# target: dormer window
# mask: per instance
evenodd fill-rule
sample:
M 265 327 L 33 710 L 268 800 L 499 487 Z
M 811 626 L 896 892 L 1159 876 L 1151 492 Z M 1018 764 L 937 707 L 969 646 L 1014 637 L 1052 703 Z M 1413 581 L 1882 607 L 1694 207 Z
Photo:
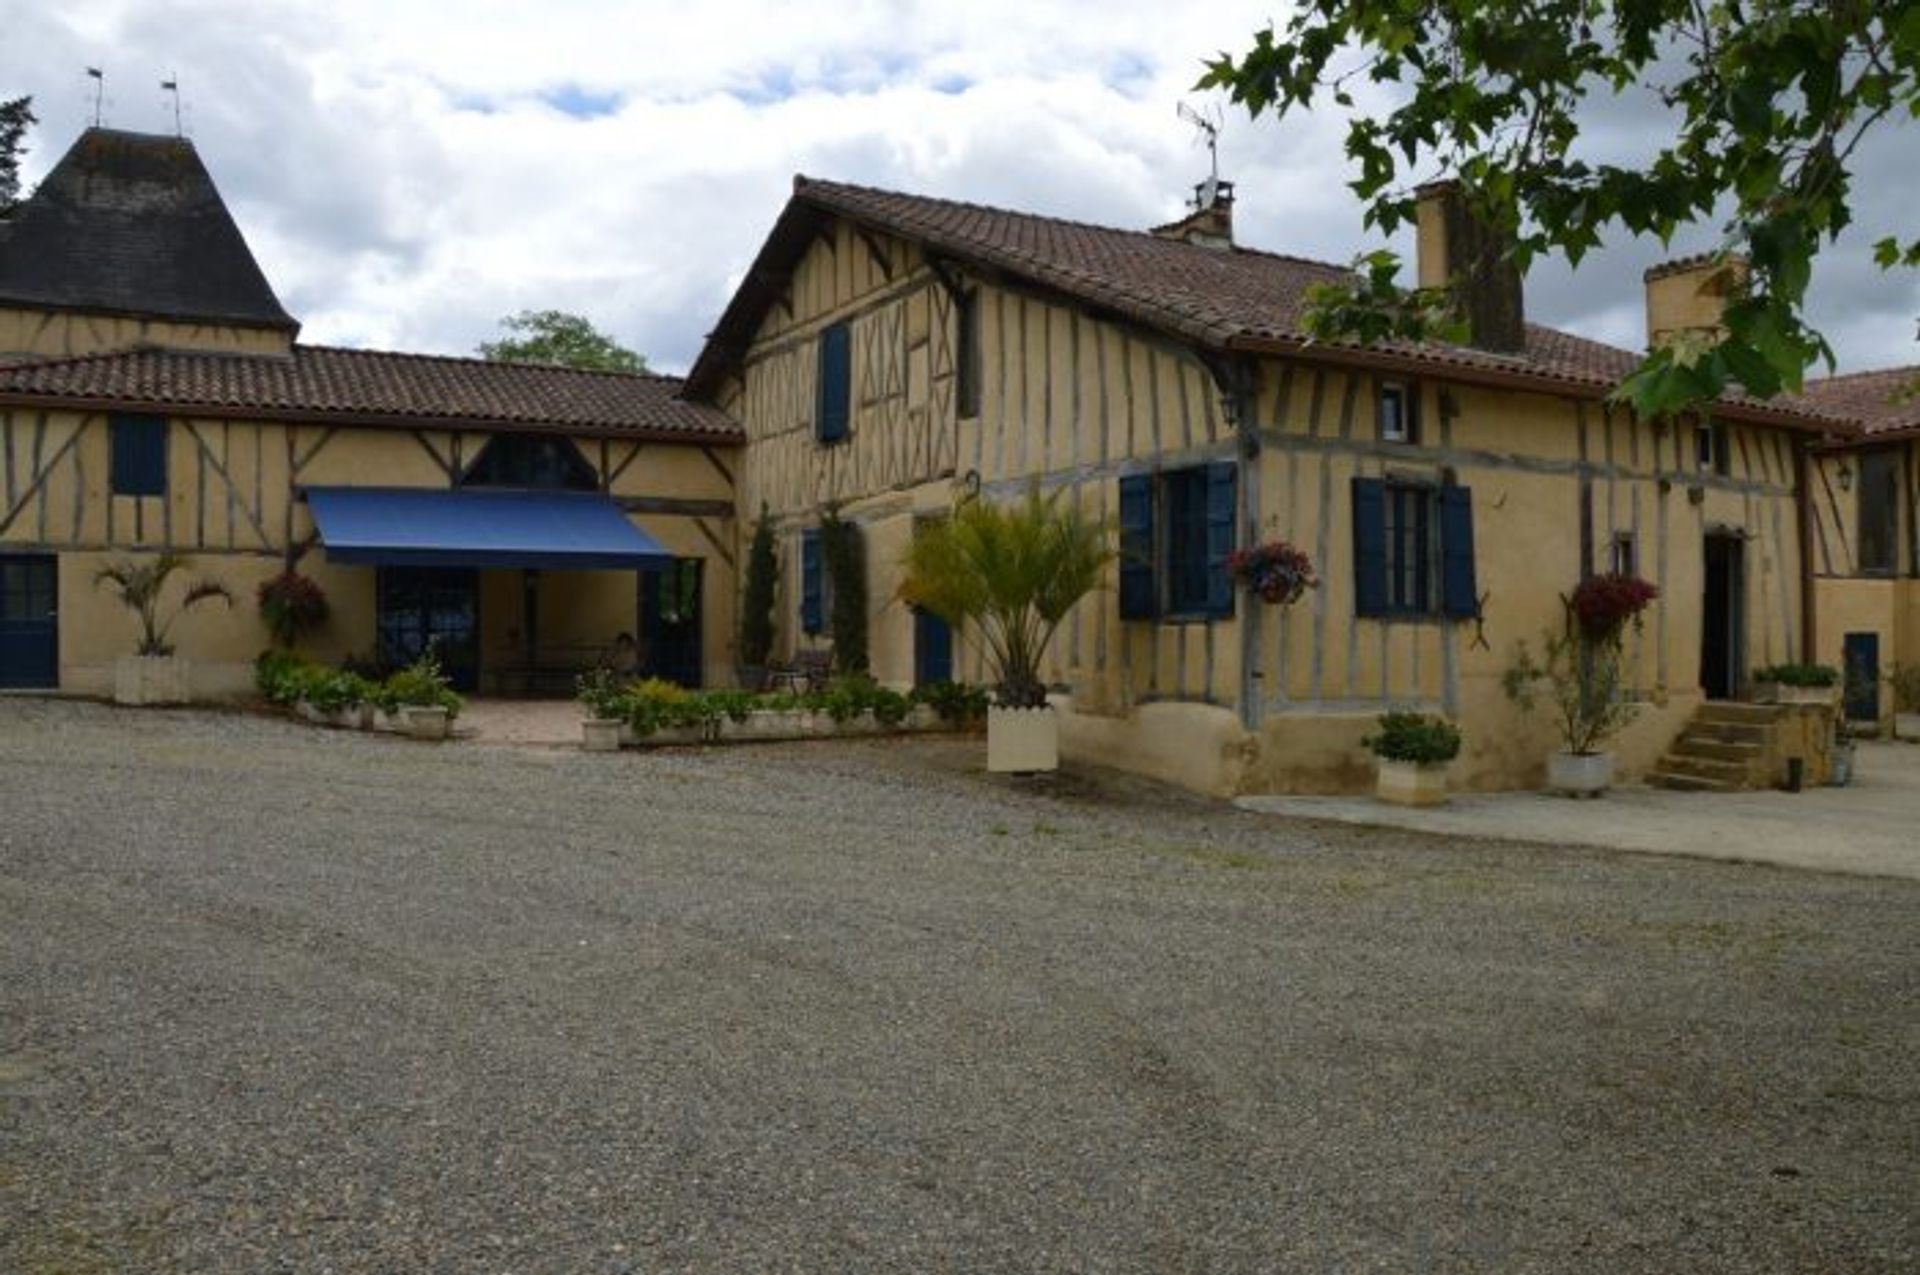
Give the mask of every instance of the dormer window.
M 1381 441 L 1408 444 L 1417 443 L 1417 395 L 1413 386 L 1406 382 L 1384 381 L 1378 384 L 1377 401 L 1378 435 Z

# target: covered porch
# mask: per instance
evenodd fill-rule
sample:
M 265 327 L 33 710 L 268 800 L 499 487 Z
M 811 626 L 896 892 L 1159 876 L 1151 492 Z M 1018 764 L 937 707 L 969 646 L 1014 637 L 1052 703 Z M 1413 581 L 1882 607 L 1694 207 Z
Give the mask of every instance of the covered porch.
M 598 493 L 505 490 L 315 487 L 304 492 L 328 564 L 373 570 L 374 662 L 383 667 L 403 666 L 431 649 L 461 691 L 494 695 L 571 696 L 577 676 L 596 667 L 626 675 L 656 675 L 694 685 L 701 680 L 701 562 L 674 556 L 629 520 L 613 500 Z

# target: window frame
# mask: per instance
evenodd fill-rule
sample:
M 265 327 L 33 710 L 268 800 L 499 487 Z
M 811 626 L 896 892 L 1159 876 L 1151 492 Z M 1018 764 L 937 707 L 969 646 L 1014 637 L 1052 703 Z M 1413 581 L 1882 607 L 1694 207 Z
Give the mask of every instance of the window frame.
M 1472 490 L 1445 473 L 1436 478 L 1390 473 L 1378 476 L 1356 475 L 1351 481 L 1349 511 L 1353 534 L 1354 617 L 1387 621 L 1448 622 L 1476 619 L 1480 614 Z M 1419 530 L 1412 533 L 1401 530 L 1411 524 Z
M 1864 576 L 1891 577 L 1899 574 L 1901 553 L 1901 453 L 1895 449 L 1876 448 L 1860 451 L 1856 464 L 1855 507 L 1856 562 L 1859 573 Z M 1886 502 L 1880 521 L 1884 536 L 1875 538 L 1877 547 L 1884 549 L 1884 555 L 1868 562 L 1869 528 L 1868 493 L 1874 486 L 1869 473 L 1870 461 L 1877 470 L 1884 466 L 1883 479 Z
M 1124 474 L 1120 477 L 1121 528 L 1119 607 L 1121 620 L 1166 623 L 1201 623 L 1234 618 L 1238 588 L 1226 565 L 1241 536 L 1239 502 L 1240 463 L 1217 458 L 1170 468 Z M 1186 549 L 1176 560 L 1175 543 L 1182 538 L 1174 524 L 1177 498 Z
M 978 418 L 980 411 L 982 371 L 981 356 L 979 288 L 960 289 L 953 295 L 956 331 L 955 350 L 955 400 L 956 416 L 962 420 Z
M 1379 441 L 1404 446 L 1418 446 L 1420 441 L 1420 403 L 1421 395 L 1419 382 L 1410 378 L 1387 378 L 1376 380 L 1374 398 L 1375 432 Z M 1399 402 L 1399 428 L 1397 432 L 1389 430 L 1387 424 L 1387 406 L 1390 399 Z
M 114 496 L 166 498 L 168 491 L 170 423 L 166 416 L 144 413 L 114 413 L 109 419 L 109 490 Z
M 1440 485 L 1431 482 L 1389 476 L 1385 481 L 1383 494 L 1386 595 L 1382 615 L 1400 618 L 1426 618 L 1441 615 L 1443 601 L 1440 520 Z M 1416 557 L 1409 570 L 1401 560 L 1402 541 L 1408 539 L 1397 520 L 1407 512 L 1416 513 Z M 1410 598 L 1395 596 L 1403 590 L 1414 595 Z
M 1619 531 L 1614 533 L 1609 544 L 1609 571 L 1615 574 L 1630 576 L 1638 576 L 1638 546 L 1636 534 L 1631 531 Z
M 601 476 L 571 437 L 563 435 L 519 431 L 498 433 L 489 436 L 473 460 L 460 475 L 458 487 L 499 490 L 596 492 L 601 490 Z M 508 467 L 533 459 L 533 448 L 545 448 L 558 455 L 562 467 L 566 472 L 559 483 L 535 481 L 535 473 L 509 474 L 510 479 L 524 477 L 529 481 L 502 481 L 480 476 L 483 466 Z

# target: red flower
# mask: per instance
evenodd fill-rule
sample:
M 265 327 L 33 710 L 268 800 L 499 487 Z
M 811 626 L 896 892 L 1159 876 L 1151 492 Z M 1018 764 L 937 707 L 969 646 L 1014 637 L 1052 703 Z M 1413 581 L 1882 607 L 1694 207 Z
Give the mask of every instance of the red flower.
M 1570 605 L 1584 635 L 1595 638 L 1609 638 L 1614 636 L 1658 597 L 1658 587 L 1637 577 L 1619 573 L 1607 573 L 1586 578 L 1575 588 Z
M 1305 552 L 1284 541 L 1275 541 L 1230 553 L 1227 559 L 1227 567 L 1231 575 L 1269 603 L 1287 605 L 1297 601 L 1307 588 L 1317 587 L 1318 580 L 1311 560 Z

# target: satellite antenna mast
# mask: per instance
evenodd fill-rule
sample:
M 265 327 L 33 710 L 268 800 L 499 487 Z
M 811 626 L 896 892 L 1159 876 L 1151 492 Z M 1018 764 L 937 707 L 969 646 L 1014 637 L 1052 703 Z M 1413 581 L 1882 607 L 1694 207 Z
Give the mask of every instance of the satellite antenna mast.
M 1195 109 L 1183 101 L 1176 105 L 1179 118 L 1195 127 L 1210 152 L 1210 171 L 1208 179 L 1196 190 L 1195 209 L 1203 209 L 1211 206 L 1220 189 L 1218 158 L 1218 140 L 1222 125 L 1217 108 L 1204 113 Z
M 94 96 L 92 126 L 96 128 L 101 127 L 104 86 L 104 72 L 101 67 L 85 67 L 87 76 L 94 81 Z
M 178 83 L 177 71 L 167 79 L 160 82 L 160 87 L 163 91 L 171 94 L 176 137 L 184 137 L 181 114 L 181 101 Z

